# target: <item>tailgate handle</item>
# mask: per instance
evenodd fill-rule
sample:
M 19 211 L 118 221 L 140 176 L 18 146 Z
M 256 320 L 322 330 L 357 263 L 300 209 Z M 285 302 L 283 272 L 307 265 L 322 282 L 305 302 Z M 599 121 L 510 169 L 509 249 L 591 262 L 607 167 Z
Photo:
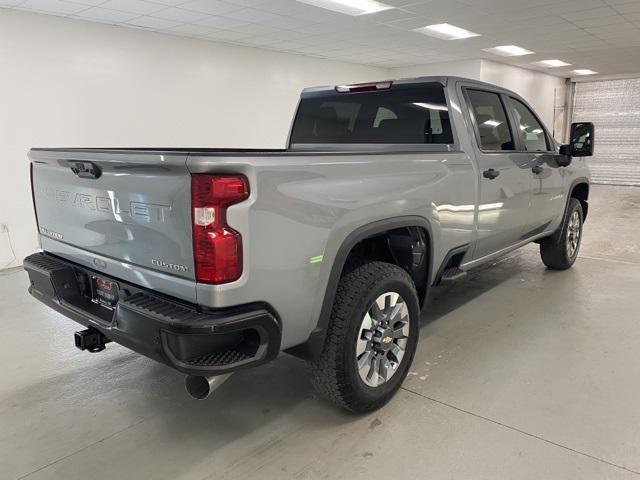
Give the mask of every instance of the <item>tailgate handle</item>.
M 98 166 L 92 162 L 84 161 L 69 161 L 70 168 L 75 175 L 81 178 L 89 178 L 96 179 L 100 177 L 102 172 Z

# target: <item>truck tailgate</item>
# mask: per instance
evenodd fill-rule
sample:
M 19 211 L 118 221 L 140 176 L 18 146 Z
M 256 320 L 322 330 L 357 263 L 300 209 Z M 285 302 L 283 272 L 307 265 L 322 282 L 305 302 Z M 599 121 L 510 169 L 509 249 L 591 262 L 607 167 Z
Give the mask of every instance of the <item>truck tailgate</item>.
M 117 261 L 135 270 L 135 266 L 191 280 L 195 279 L 193 259 L 190 197 L 190 177 L 186 164 L 186 152 L 155 151 L 34 149 L 30 153 L 34 198 L 39 230 L 42 236 L 91 253 Z

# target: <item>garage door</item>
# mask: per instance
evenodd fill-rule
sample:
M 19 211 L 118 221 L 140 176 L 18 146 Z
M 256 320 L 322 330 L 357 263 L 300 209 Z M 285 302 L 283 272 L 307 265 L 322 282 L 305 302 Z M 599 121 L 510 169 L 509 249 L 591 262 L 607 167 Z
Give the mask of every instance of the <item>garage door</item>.
M 597 183 L 640 186 L 640 79 L 631 79 L 575 83 L 573 122 L 592 121 L 595 125 L 595 153 L 590 162 L 592 169 L 592 182 Z

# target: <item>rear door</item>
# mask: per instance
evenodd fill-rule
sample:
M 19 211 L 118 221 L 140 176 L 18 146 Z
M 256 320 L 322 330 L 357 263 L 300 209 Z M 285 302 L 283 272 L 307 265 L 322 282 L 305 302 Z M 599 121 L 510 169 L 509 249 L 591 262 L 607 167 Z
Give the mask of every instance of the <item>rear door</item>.
M 145 284 L 141 268 L 191 280 L 195 279 L 192 248 L 190 193 L 190 176 L 186 166 L 186 154 L 177 152 L 86 150 L 32 150 L 30 156 L 32 161 L 34 197 L 39 231 L 43 248 L 99 268 L 114 263 L 106 272 L 115 272 L 117 266 L 121 274 Z
M 515 138 L 506 108 L 506 98 L 500 91 L 474 85 L 466 86 L 463 83 L 462 87 L 467 107 L 466 112 L 469 116 L 475 133 L 474 153 L 479 169 L 479 204 L 477 210 L 477 240 L 472 259 L 479 259 L 515 244 L 521 240 L 526 228 L 529 208 L 531 173 L 529 159 L 517 154 Z

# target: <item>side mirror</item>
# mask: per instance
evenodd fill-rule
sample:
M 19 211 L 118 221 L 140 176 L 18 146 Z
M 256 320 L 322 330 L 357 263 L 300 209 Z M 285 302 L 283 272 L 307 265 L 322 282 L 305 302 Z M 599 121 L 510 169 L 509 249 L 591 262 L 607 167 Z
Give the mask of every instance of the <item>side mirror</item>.
M 570 139 L 570 143 L 565 148 L 561 148 L 561 153 L 571 156 L 580 157 L 593 156 L 594 150 L 594 125 L 590 122 L 581 122 L 571 124 Z

